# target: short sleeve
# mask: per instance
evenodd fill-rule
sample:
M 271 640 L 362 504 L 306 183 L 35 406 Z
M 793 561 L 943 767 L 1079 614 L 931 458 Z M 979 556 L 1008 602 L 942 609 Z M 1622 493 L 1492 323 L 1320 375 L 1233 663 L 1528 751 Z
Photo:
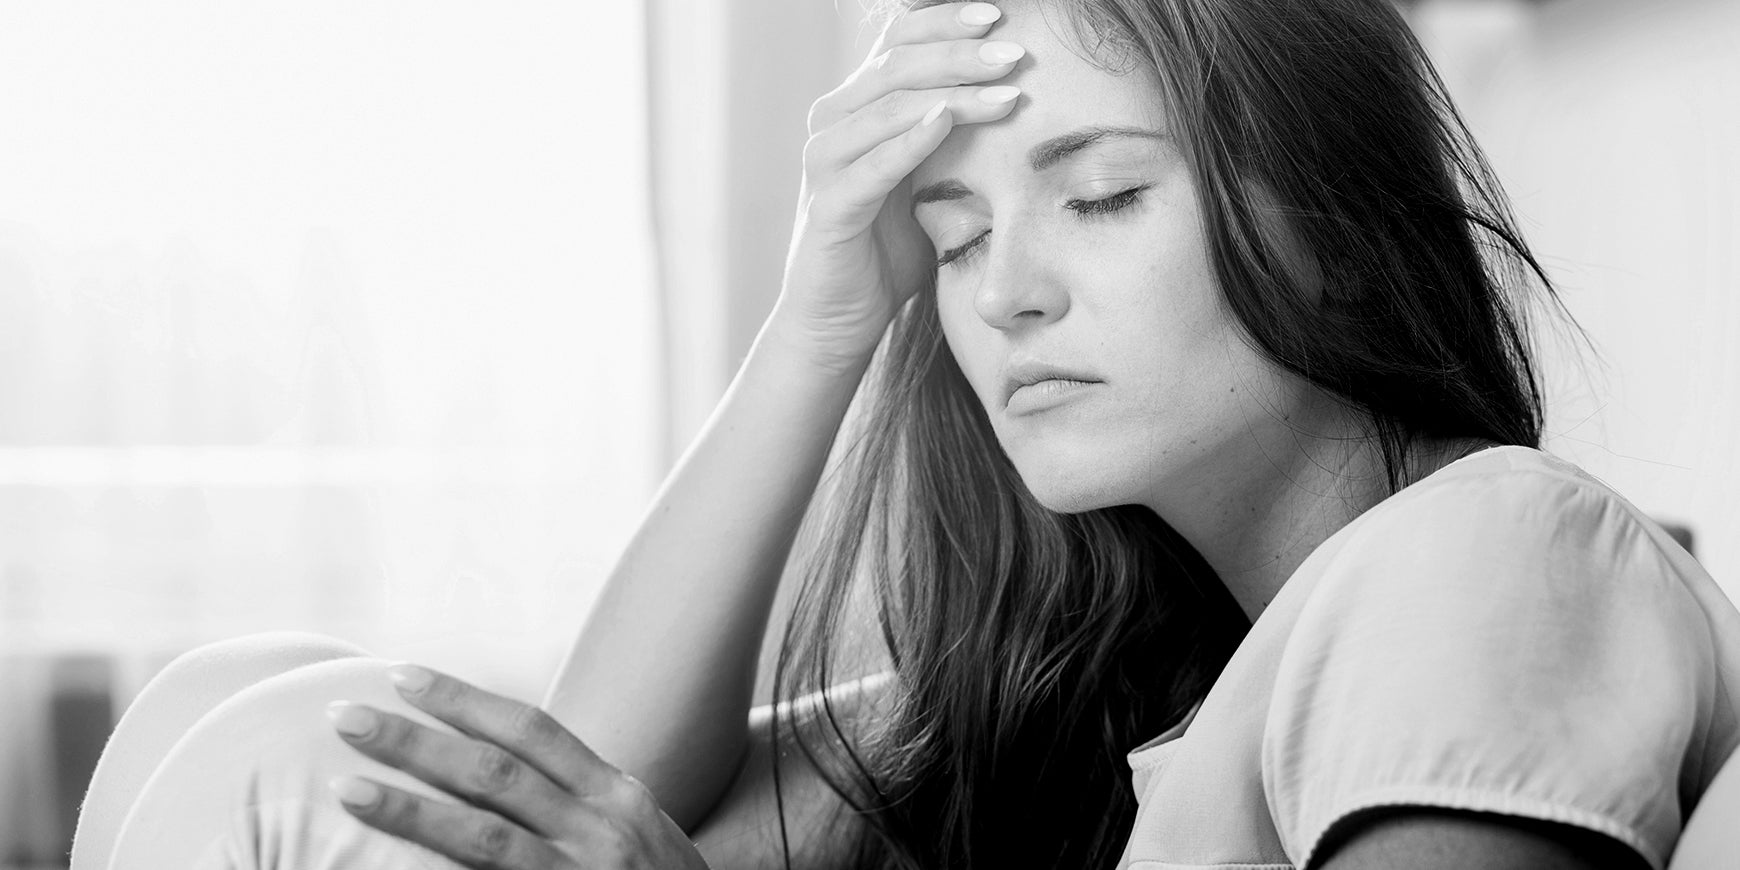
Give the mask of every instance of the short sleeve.
M 1332 557 L 1304 605 L 1280 661 L 1262 747 L 1264 791 L 1286 854 L 1303 869 L 1335 821 L 1364 808 L 1409 805 L 1475 810 L 1565 823 L 1600 832 L 1631 846 L 1655 868 L 1662 868 L 1681 827 L 1680 772 L 1714 701 L 1715 665 L 1709 630 L 1696 601 L 1627 504 L 1599 485 L 1548 474 L 1514 471 L 1449 480 L 1369 518 Z

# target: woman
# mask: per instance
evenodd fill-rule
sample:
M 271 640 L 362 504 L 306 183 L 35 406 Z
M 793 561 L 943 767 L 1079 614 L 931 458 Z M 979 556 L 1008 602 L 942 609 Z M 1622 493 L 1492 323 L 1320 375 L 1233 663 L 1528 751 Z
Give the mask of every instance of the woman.
M 194 654 L 161 674 L 118 728 L 88 801 L 74 867 L 1015 867 L 1663 867 L 1688 812 L 1737 742 L 1740 617 L 1707 575 L 1631 505 L 1571 465 L 1540 452 L 1541 409 L 1520 311 L 1528 281 L 1546 283 L 1416 44 L 1381 0 L 1086 0 L 937 5 L 900 13 L 859 71 L 813 106 L 798 220 L 781 297 L 718 412 L 657 497 L 540 711 L 419 668 L 387 666 L 340 645 L 251 639 Z M 853 396 L 861 396 L 781 653 L 778 708 L 749 710 L 755 663 L 778 577 Z M 337 741 L 313 711 L 330 708 Z

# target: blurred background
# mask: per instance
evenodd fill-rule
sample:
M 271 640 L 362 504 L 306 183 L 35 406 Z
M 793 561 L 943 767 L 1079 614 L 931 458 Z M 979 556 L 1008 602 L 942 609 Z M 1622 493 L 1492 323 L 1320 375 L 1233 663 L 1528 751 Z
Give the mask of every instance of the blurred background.
M 0 4 L 0 868 L 63 867 L 77 801 L 114 717 L 164 662 L 199 643 L 271 628 L 325 632 L 536 700 L 659 481 L 712 409 L 778 292 L 800 175 L 807 106 L 859 63 L 874 38 L 855 0 L 458 3 L 451 0 L 234 4 L 205 0 Z M 1740 346 L 1740 4 L 1726 0 L 1432 0 L 1404 5 L 1512 196 L 1525 230 L 1602 354 L 1586 360 L 1545 332 L 1551 450 L 1579 462 L 1651 514 L 1688 532 L 1696 553 L 1732 596 L 1740 575 Z

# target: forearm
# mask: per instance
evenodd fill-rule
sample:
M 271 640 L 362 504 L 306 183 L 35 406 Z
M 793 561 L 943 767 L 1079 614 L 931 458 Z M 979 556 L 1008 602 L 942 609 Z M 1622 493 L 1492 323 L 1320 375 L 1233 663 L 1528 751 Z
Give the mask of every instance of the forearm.
M 608 579 L 543 706 L 609 762 L 643 781 L 678 825 L 691 830 L 729 785 L 744 752 L 758 655 L 778 581 L 804 511 L 814 493 L 831 444 L 864 369 L 863 365 L 832 371 L 815 366 L 799 344 L 784 339 L 770 319 L 704 430 L 673 471 Z

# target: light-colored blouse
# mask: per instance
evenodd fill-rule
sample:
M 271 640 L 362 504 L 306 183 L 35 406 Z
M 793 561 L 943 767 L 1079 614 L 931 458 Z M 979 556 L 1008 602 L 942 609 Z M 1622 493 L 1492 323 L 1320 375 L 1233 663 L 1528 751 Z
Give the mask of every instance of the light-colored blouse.
M 1139 811 L 1120 867 L 1267 870 L 1308 866 L 1334 822 L 1362 809 L 1392 805 L 1461 808 L 1565 823 L 1610 835 L 1662 869 L 1689 813 L 1740 737 L 1740 613 L 1701 566 L 1640 511 L 1579 467 L 1532 448 L 1506 446 L 1465 456 L 1387 499 L 1333 535 L 1310 555 L 1261 614 L 1205 698 L 1178 725 L 1129 753 Z

